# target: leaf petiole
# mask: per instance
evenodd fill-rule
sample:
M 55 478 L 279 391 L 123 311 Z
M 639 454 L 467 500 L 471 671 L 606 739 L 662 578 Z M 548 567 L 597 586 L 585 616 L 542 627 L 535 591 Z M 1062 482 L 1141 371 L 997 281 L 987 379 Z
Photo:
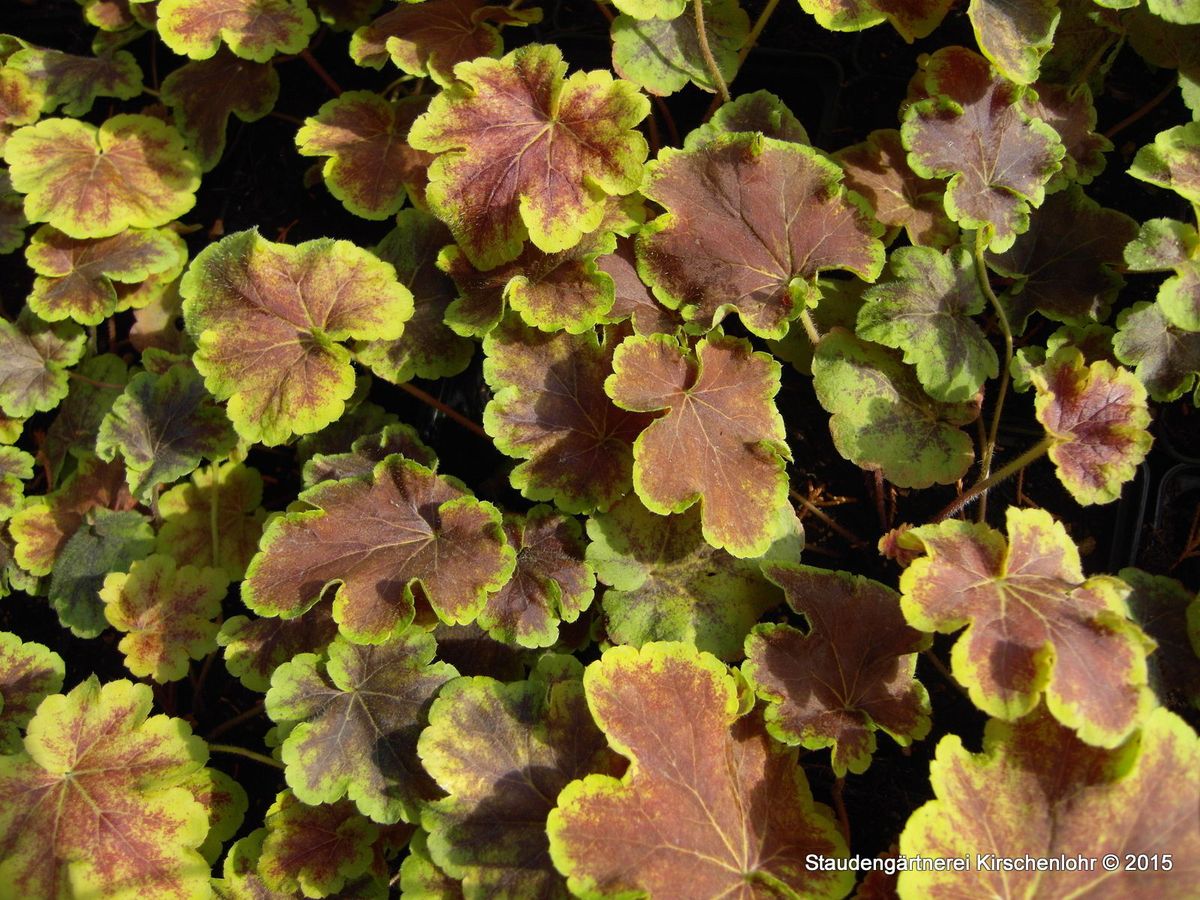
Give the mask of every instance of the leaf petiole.
M 217 752 L 240 756 L 283 771 L 286 767 L 280 762 L 269 756 L 236 746 L 232 745 L 209 743 L 208 747 L 211 752 Z
M 1013 340 L 1011 328 L 1004 310 L 990 284 L 984 253 L 986 246 L 984 232 L 981 228 L 975 235 L 974 257 L 977 277 L 981 289 L 995 311 L 1004 339 L 1004 357 L 1000 370 L 1000 381 L 995 401 L 992 419 L 986 443 L 983 448 L 980 469 L 980 480 L 976 487 L 989 479 L 1003 406 L 1006 398 L 1013 355 Z M 986 516 L 986 498 L 980 502 L 979 520 L 983 521 Z
M 961 495 L 930 520 L 931 524 L 940 522 L 952 515 L 996 485 L 1015 474 L 1048 452 L 1055 440 L 1052 436 L 1046 435 L 1042 440 L 989 476 L 978 481 L 967 491 Z

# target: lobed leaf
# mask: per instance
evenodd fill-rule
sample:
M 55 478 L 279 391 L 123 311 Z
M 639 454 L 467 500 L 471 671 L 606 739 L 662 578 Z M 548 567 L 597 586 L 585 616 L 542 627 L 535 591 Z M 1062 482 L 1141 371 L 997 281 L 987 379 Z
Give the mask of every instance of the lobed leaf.
M 35 413 L 53 410 L 68 393 L 68 369 L 80 360 L 85 350 L 85 335 L 75 323 L 47 324 L 26 311 L 14 323 L 0 318 L 0 412 L 10 417 L 25 418 Z
M 1061 170 L 1051 180 L 1047 190 L 1052 192 L 1073 183 L 1081 185 L 1088 184 L 1105 169 L 1106 161 L 1105 153 L 1113 149 L 1112 141 L 1095 131 L 1097 116 L 1090 88 L 1085 83 L 1074 86 L 1038 81 L 1023 97 L 1025 110 L 1033 118 L 1042 120 L 1058 133 L 1065 149 Z
M 298 617 L 290 619 L 235 616 L 225 621 L 216 636 L 216 644 L 223 648 L 226 668 L 249 690 L 267 692 L 273 670 L 303 653 L 322 654 L 337 634 L 337 624 L 332 617 L 331 604 L 322 602 Z
M 801 0 L 801 8 L 814 17 L 823 28 L 833 31 L 860 31 L 888 20 L 907 43 L 927 36 L 939 25 L 951 6 L 946 0 L 841 0 Z
M 6 69 L 19 71 L 26 75 L 44 97 L 41 112 L 50 112 L 60 107 L 63 115 L 73 118 L 81 117 L 91 111 L 96 99 L 101 97 L 130 100 L 143 92 L 143 74 L 134 57 L 124 50 L 92 57 L 69 54 L 58 50 L 27 46 L 11 55 L 4 64 Z
M 1130 567 L 1120 570 L 1119 577 L 1133 589 L 1127 600 L 1131 616 L 1158 646 L 1148 658 L 1149 682 L 1163 705 L 1200 707 L 1200 652 L 1195 645 L 1200 644 L 1200 629 L 1190 628 L 1189 623 L 1194 620 L 1200 621 L 1200 596 L 1175 579 Z M 1190 639 L 1190 632 L 1195 632 L 1197 639 Z
M 1038 79 L 1041 58 L 1053 47 L 1055 34 L 1061 15 L 1057 0 L 1028 0 L 1018 3 L 1010 3 L 1003 0 L 970 0 L 968 14 L 980 51 L 991 61 L 1002 76 L 1017 84 L 1029 85 Z
M 748 132 L 757 132 L 766 137 L 802 144 L 811 144 L 807 131 L 787 106 L 780 98 L 766 90 L 759 90 L 741 95 L 720 106 L 710 119 L 688 133 L 684 139 L 684 150 L 693 150 L 713 141 L 718 137 L 725 134 Z
M 20 733 L 33 717 L 37 708 L 46 697 L 61 690 L 66 668 L 61 657 L 40 643 L 24 642 L 18 635 L 0 630 L 0 755 L 19 754 L 23 747 Z
M 369 476 L 377 464 L 388 456 L 398 453 L 429 468 L 436 468 L 438 462 L 436 453 L 421 441 L 416 430 L 412 426 L 396 423 L 387 426 L 375 434 L 362 436 L 353 442 L 350 452 L 337 454 L 316 454 L 303 465 L 303 479 L 306 487 L 311 487 L 322 482 L 360 476 Z
M 8 520 L 22 507 L 24 498 L 24 482 L 32 478 L 34 471 L 34 457 L 16 447 L 0 446 L 0 523 Z
M 1142 224 L 1137 236 L 1125 248 L 1125 260 L 1131 271 L 1171 271 L 1175 274 L 1161 284 L 1157 297 L 1157 304 L 1162 314 L 1173 327 L 1192 332 L 1200 331 L 1200 238 L 1194 228 L 1184 223 L 1168 219 L 1154 219 Z
M 29 224 L 24 214 L 21 195 L 13 189 L 10 175 L 6 169 L 0 167 L 0 255 L 11 253 L 25 244 L 24 228 Z M 0 124 L 0 151 L 2 151 L 4 135 L 3 126 Z
M 653 95 L 666 96 L 683 89 L 689 82 L 710 93 L 717 91 L 702 53 L 694 15 L 681 15 L 668 19 L 640 19 L 620 14 L 611 23 L 613 68 L 620 76 L 641 86 Z M 739 50 L 748 36 L 750 25 L 748 17 L 735 0 L 703 0 L 702 5 L 708 46 L 723 79 L 730 82 L 737 72 Z
M 1134 177 L 1173 191 L 1192 203 L 1200 203 L 1200 122 L 1192 122 L 1165 130 L 1156 135 L 1154 143 L 1141 148 L 1128 172 Z
M 175 53 L 197 60 L 212 59 L 224 42 L 235 56 L 256 62 L 265 62 L 280 53 L 298 53 L 305 49 L 317 25 L 316 18 L 303 0 L 160 0 L 157 5 L 157 31 L 163 42 Z
M 1158 401 L 1169 401 L 1177 398 L 1192 388 L 1200 371 L 1200 332 L 1191 332 L 1180 329 L 1170 323 L 1158 303 L 1141 302 L 1122 312 L 1117 319 L 1117 333 L 1113 340 L 1114 353 L 1122 363 L 1133 366 L 1138 379 L 1144 384 L 1150 397 Z
M 662 305 L 638 275 L 635 250 L 633 240 L 627 237 L 618 237 L 616 251 L 599 257 L 596 261 L 596 268 L 605 273 L 612 279 L 614 290 L 614 301 L 606 316 L 607 322 L 616 323 L 629 320 L 635 334 L 676 333 L 683 324 L 677 312 Z

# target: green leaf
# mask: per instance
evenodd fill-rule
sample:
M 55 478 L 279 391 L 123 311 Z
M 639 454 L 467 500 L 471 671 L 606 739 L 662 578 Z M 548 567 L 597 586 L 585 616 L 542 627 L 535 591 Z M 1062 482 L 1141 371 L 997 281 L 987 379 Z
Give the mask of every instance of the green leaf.
M 871 216 L 862 198 L 841 187 L 842 169 L 814 148 L 750 134 L 731 134 L 689 151 L 664 150 L 650 167 L 644 194 L 668 210 L 643 228 L 638 241 L 639 270 L 660 300 L 706 331 L 735 310 L 752 334 L 777 339 L 787 333 L 788 323 L 818 299 L 817 274 L 833 269 L 849 270 L 872 282 L 883 267 L 882 228 Z
M 1200 332 L 1191 332 L 1180 329 L 1170 323 L 1158 303 L 1141 302 L 1122 312 L 1117 319 L 1117 333 L 1113 341 L 1114 353 L 1121 362 L 1135 367 L 1134 371 L 1152 398 L 1158 401 L 1174 400 L 1192 388 L 1200 371 Z
M 1156 135 L 1154 143 L 1141 148 L 1128 172 L 1134 177 L 1173 191 L 1192 203 L 1200 203 L 1200 122 L 1193 122 L 1168 129 Z
M 135 58 L 125 50 L 93 57 L 78 56 L 51 49 L 27 47 L 12 54 L 5 63 L 5 67 L 24 73 L 44 96 L 41 112 L 50 112 L 61 106 L 64 116 L 78 118 L 90 112 L 96 99 L 101 97 L 130 100 L 143 92 L 143 76 Z
M 614 773 L 622 770 L 621 760 L 608 749 L 604 736 L 592 721 L 581 682 L 582 666 L 571 657 L 546 655 L 527 680 L 507 684 L 485 677 L 455 679 L 441 690 L 417 745 L 422 765 L 449 796 L 429 804 L 420 820 L 429 833 L 428 846 L 432 861 L 452 877 L 462 879 L 465 897 L 512 898 L 566 896 L 565 884 L 550 859 L 546 820 L 560 791 L 573 780 L 595 772 Z
M 986 525 L 951 520 L 911 529 L 899 537 L 901 547 L 921 553 L 901 576 L 902 610 L 910 625 L 924 632 L 952 633 L 968 626 L 951 651 L 951 668 L 955 678 L 966 687 L 973 702 L 987 714 L 1012 722 L 1036 708 L 1043 694 L 1048 711 L 1088 744 L 1116 748 L 1133 732 L 1152 700 L 1147 684 L 1146 655 L 1153 645 L 1127 615 L 1128 586 L 1114 576 L 1083 577 L 1078 550 L 1063 526 L 1043 510 L 1010 507 L 1007 512 L 1008 539 Z
M 450 664 L 433 661 L 437 646 L 432 636 L 416 627 L 378 646 L 353 645 L 338 636 L 322 657 L 304 653 L 276 669 L 266 700 L 267 713 L 278 723 L 292 725 L 281 747 L 287 781 L 298 799 L 308 804 L 333 803 L 347 796 L 361 813 L 376 822 L 415 821 L 423 804 L 437 795 L 436 787 L 417 760 L 417 740 L 435 691 L 458 674 Z
M 613 67 L 619 75 L 643 87 L 651 94 L 666 96 L 681 90 L 690 82 L 703 90 L 713 93 L 717 91 L 702 53 L 694 15 L 680 15 L 671 19 L 639 19 L 626 15 L 616 16 L 611 26 Z M 708 45 L 722 77 L 728 82 L 736 75 L 739 51 L 749 32 L 749 18 L 735 0 L 704 0 L 702 5 Z
M 814 872 L 804 864 L 807 856 L 842 857 L 847 848 L 828 809 L 814 802 L 794 750 L 783 749 L 769 738 L 757 713 L 739 719 L 738 682 L 717 659 L 683 643 L 651 643 L 640 649 L 619 647 L 609 650 L 584 673 L 584 687 L 591 713 L 615 750 L 632 761 L 622 780 L 596 773 L 566 786 L 548 820 L 551 857 L 575 896 L 674 896 L 682 884 L 696 897 L 749 896 L 758 891 L 814 898 L 843 897 L 855 878 L 851 872 Z
M 401 895 L 412 900 L 463 900 L 462 884 L 444 873 L 431 859 L 427 844 L 427 834 L 419 829 L 410 841 L 409 852 L 400 866 L 399 881 Z
M 807 131 L 783 101 L 775 95 L 765 90 L 759 90 L 739 96 L 720 106 L 710 119 L 687 134 L 684 139 L 684 150 L 694 150 L 713 141 L 719 136 L 732 133 L 755 132 L 765 137 L 803 144 L 810 144 Z
M 1005 78 L 1018 84 L 1031 84 L 1038 79 L 1041 58 L 1051 49 L 1060 17 L 1057 0 L 1025 0 L 1015 3 L 1002 0 L 970 0 L 968 13 L 979 48 Z
M 241 596 L 248 607 L 261 615 L 294 618 L 315 604 L 325 590 L 337 583 L 333 612 L 343 635 L 357 642 L 380 643 L 405 628 L 413 620 L 416 599 L 426 600 L 441 619 L 455 624 L 473 621 L 486 604 L 487 594 L 501 588 L 512 574 L 516 556 L 504 537 L 500 513 L 489 503 L 478 501 L 458 482 L 395 454 L 377 465 L 372 476 L 323 483 L 302 493 L 299 498 L 310 508 L 273 519 L 261 541 L 261 551 L 249 567 Z
M 634 127 L 649 113 L 649 101 L 630 83 L 613 79 L 608 71 L 577 72 L 564 81 L 566 67 L 558 47 L 534 44 L 519 48 L 499 60 L 482 58 L 456 66 L 456 82 L 434 98 L 427 112 L 413 123 L 408 142 L 415 148 L 439 154 L 429 170 L 428 202 L 432 210 L 449 225 L 462 250 L 477 267 L 489 268 L 518 257 L 526 237 L 547 254 L 570 248 L 599 226 L 606 210 L 605 195 L 623 196 L 639 188 L 648 145 Z
M 0 883 L 16 895 L 31 897 L 84 896 L 182 898 L 202 896 L 208 887 L 209 866 L 197 850 L 208 832 L 208 813 L 183 784 L 202 767 L 207 756 L 203 741 L 193 736 L 187 722 L 165 716 L 149 716 L 153 695 L 149 686 L 122 680 L 101 686 L 94 675 L 65 695 L 55 695 L 44 700 L 29 725 L 24 752 L 0 758 Z
M 164 555 L 154 555 L 133 562 L 128 572 L 114 571 L 105 576 L 99 595 L 104 605 L 104 616 L 113 627 L 124 633 L 118 648 L 124 656 L 126 666 L 137 678 L 151 677 L 159 683 L 179 680 L 187 674 L 189 659 L 201 659 L 216 649 L 217 622 L 228 583 L 222 570 L 189 566 L 177 568 L 174 559 Z
M 1131 271 L 1171 271 L 1175 274 L 1162 283 L 1157 296 L 1157 304 L 1162 314 L 1173 327 L 1192 332 L 1200 331 L 1200 237 L 1192 226 L 1169 219 L 1154 219 L 1143 223 L 1137 236 L 1125 249 L 1125 260 Z
M 162 376 L 146 372 L 134 376 L 101 424 L 96 445 L 97 456 L 110 461 L 119 453 L 125 461 L 130 491 L 140 499 L 146 502 L 156 486 L 173 482 L 195 470 L 202 459 L 219 460 L 233 449 L 236 439 L 223 410 L 206 391 L 198 373 L 188 365 L 175 365 Z
M 316 18 L 303 0 L 172 0 L 160 0 L 157 7 L 157 28 L 160 38 L 174 53 L 198 60 L 213 58 L 223 41 L 235 56 L 258 62 L 266 62 L 277 54 L 299 53 L 307 47 L 310 35 L 317 29 Z
M 85 337 L 81 329 L 72 322 L 49 324 L 24 311 L 15 323 L 0 319 L 0 410 L 9 417 L 26 418 L 34 413 L 53 410 L 68 393 L 68 369 L 80 360 L 85 350 Z
M 140 513 L 133 511 L 113 511 L 100 507 L 89 513 L 91 521 L 85 522 L 67 539 L 55 561 L 48 594 L 50 602 L 57 612 L 61 623 L 79 637 L 96 637 L 108 626 L 99 590 L 110 573 L 128 570 L 131 564 L 150 555 L 154 547 L 154 534 L 148 519 Z
M 22 749 L 22 739 L 20 735 L 34 715 L 37 708 L 44 698 L 60 691 L 64 680 L 65 666 L 61 657 L 40 643 L 24 642 L 18 635 L 0 630 L 0 755 L 19 754 Z
M 987 303 L 979 284 L 978 274 L 969 251 L 961 246 L 945 254 L 928 247 L 909 247 L 897 249 L 889 259 L 893 279 L 865 291 L 866 302 L 859 312 L 856 330 L 860 337 L 902 351 L 905 363 L 915 366 L 917 377 L 930 396 L 944 402 L 961 402 L 973 399 L 986 379 L 998 376 L 999 360 L 979 325 L 971 317 L 983 311 Z
M 24 482 L 33 477 L 35 458 L 23 451 L 11 446 L 0 446 L 0 523 L 8 520 L 21 508 L 24 497 Z
M 221 771 L 205 768 L 197 771 L 181 785 L 191 793 L 193 797 L 207 809 L 209 817 L 209 827 L 207 836 L 199 851 L 210 865 L 219 857 L 223 844 L 239 830 L 248 807 L 248 798 L 242 786 L 230 776 Z
M 411 292 L 397 281 L 393 267 L 352 243 L 323 238 L 292 247 L 267 241 L 252 230 L 231 235 L 205 249 L 194 259 L 181 284 L 184 317 L 199 347 L 194 359 L 209 391 L 220 400 L 229 399 L 228 416 L 243 439 L 276 446 L 294 435 L 318 431 L 341 416 L 355 386 L 349 351 L 340 342 L 348 340 L 397 339 L 414 310 Z
M 688 0 L 613 0 L 613 3 L 621 13 L 641 20 L 658 19 L 669 20 L 680 16 L 688 7 Z
M 927 396 L 914 371 L 903 364 L 897 354 L 836 329 L 825 336 L 817 346 L 812 363 L 814 386 L 819 402 L 831 414 L 830 429 L 838 453 L 864 469 L 881 471 L 884 477 L 898 486 L 924 488 L 934 483 L 949 484 L 962 477 L 974 460 L 972 440 L 958 427 L 974 421 L 980 412 L 977 402 L 943 403 Z

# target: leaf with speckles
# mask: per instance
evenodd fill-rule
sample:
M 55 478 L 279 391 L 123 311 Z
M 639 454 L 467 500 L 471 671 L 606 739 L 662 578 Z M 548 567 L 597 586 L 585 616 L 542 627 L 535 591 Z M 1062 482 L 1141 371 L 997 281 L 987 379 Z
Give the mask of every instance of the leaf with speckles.
M 25 728 L 43 699 L 61 690 L 65 672 L 64 662 L 59 655 L 40 643 L 25 642 L 16 634 L 0 630 L 0 755 L 16 754 L 22 751 L 22 739 L 20 734 Z

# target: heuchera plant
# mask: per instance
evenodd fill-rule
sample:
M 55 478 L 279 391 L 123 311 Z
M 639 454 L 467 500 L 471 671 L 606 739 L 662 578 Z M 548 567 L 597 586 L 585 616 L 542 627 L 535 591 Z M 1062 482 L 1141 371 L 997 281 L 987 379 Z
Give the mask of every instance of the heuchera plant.
M 10 0 L 0 65 L 0 898 L 151 898 L 956 897 L 1193 897 L 1200 880 L 1200 386 L 1200 5 L 1194 0 L 940 0 L 611 0 L 494 4 L 479 0 Z M 1065 871 L 989 871 L 980 859 L 1091 858 Z M 911 870 L 915 856 L 966 859 L 966 869 Z

